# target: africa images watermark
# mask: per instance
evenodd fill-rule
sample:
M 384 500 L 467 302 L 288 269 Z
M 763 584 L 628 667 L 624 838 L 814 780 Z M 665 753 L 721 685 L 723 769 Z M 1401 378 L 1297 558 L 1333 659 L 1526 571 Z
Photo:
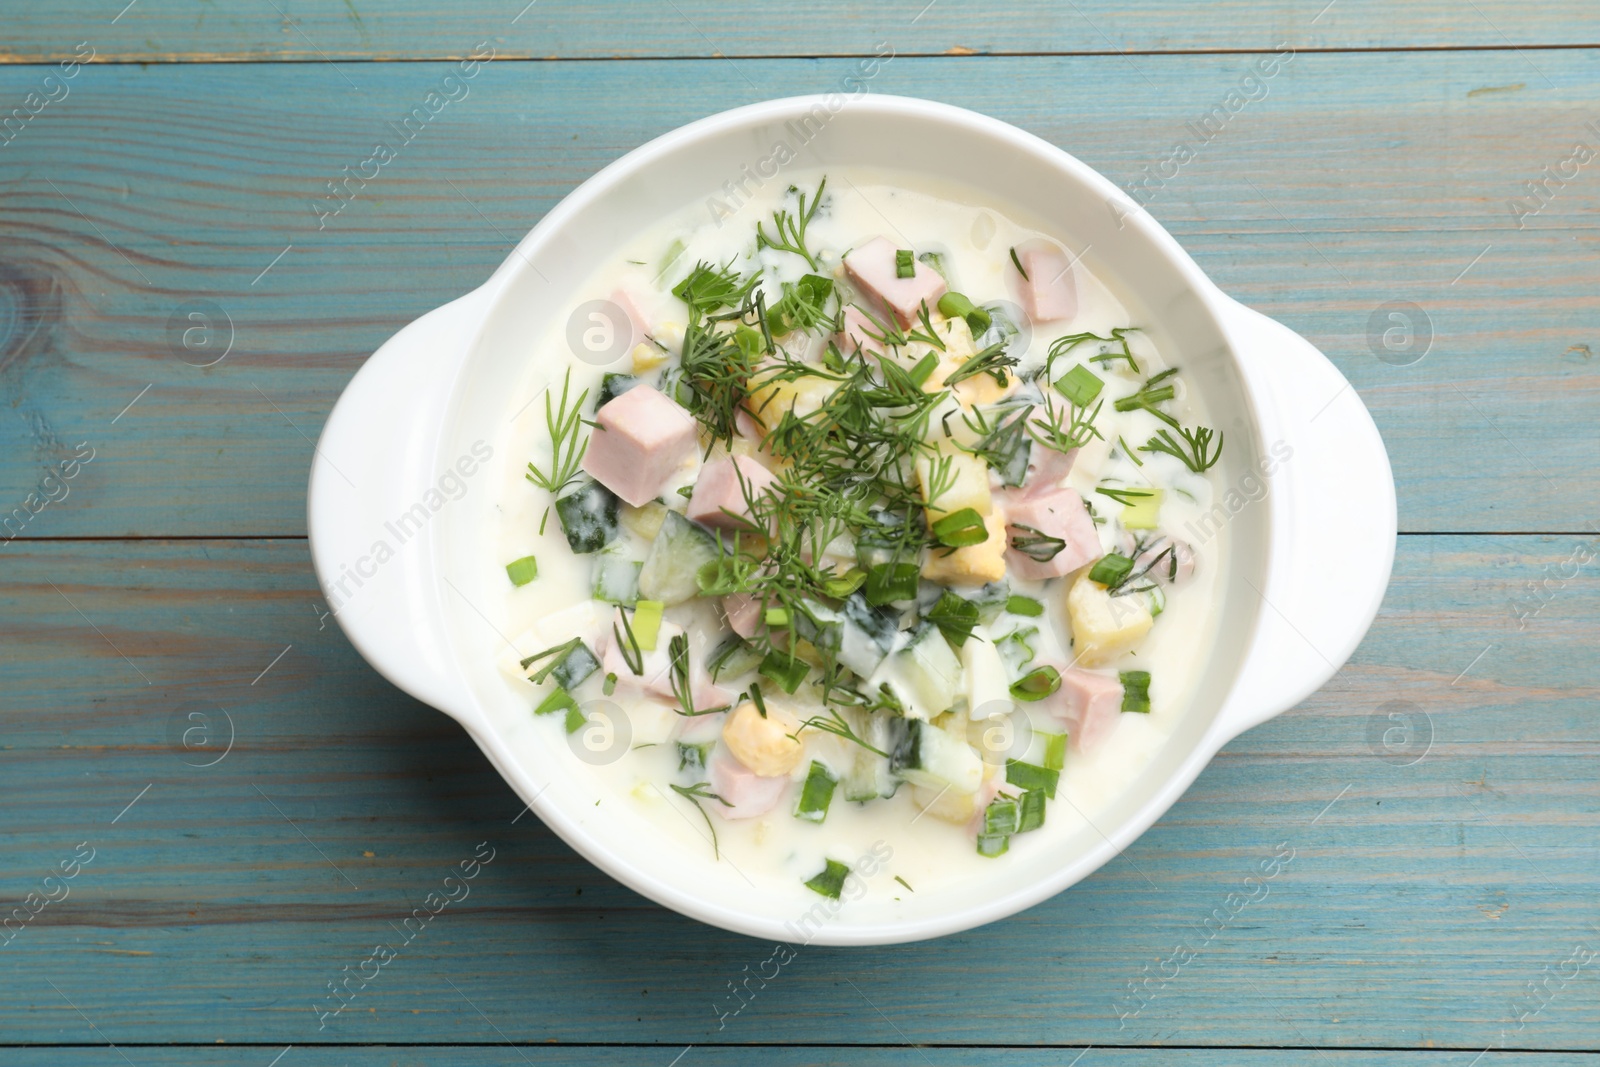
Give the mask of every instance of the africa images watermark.
M 493 447 L 480 438 L 423 493 L 422 498 L 384 524 L 384 528 L 393 540 L 381 537 L 362 555 L 350 564 L 341 564 L 340 575 L 328 578 L 325 589 L 329 606 L 336 616 L 398 551 L 424 530 L 433 517 L 449 503 L 462 499 L 468 491 L 469 481 L 495 453 Z
M 799 157 L 799 151 L 821 134 L 835 116 L 868 92 L 867 82 L 876 77 L 884 66 L 895 58 L 895 49 L 885 41 L 874 46 L 874 56 L 862 59 L 856 64 L 855 71 L 842 79 L 839 88 L 826 94 L 800 118 L 788 120 L 783 126 L 786 136 L 775 140 L 768 153 L 753 165 L 744 164 L 738 177 L 724 182 L 718 194 L 707 198 L 706 207 L 712 221 L 719 227 L 736 213 L 762 188 Z
M 0 119 L 0 147 L 7 146 L 24 131 L 29 123 L 53 103 L 64 101 L 71 93 L 70 81 L 80 73 L 80 66 L 94 59 L 97 50 L 85 40 L 74 47 L 74 58 L 62 60 L 57 65 L 59 73 L 46 74 L 41 81 L 41 88 L 29 92 L 18 107 L 14 107 Z
M 1569 184 L 1581 175 L 1583 168 L 1600 156 L 1600 150 L 1583 141 L 1577 141 L 1563 158 L 1543 167 L 1539 177 L 1524 182 L 1527 195 L 1508 199 L 1507 206 L 1520 231 L 1526 227 L 1528 219 L 1538 215 Z M 1600 138 L 1600 120 L 1591 120 L 1585 128 Z
M 5 532 L 5 541 L 9 542 L 22 534 L 33 518 L 44 511 L 50 504 L 64 501 L 71 492 L 70 483 L 95 456 L 95 450 L 85 441 L 75 446 L 73 455 L 46 469 L 34 491 L 27 494 L 22 503 L 0 517 L 0 526 Z
M 785 927 L 794 937 L 794 944 L 807 948 L 823 928 L 837 917 L 846 902 L 861 899 L 868 891 L 867 880 L 879 873 L 893 858 L 894 850 L 887 842 L 879 840 L 857 859 L 846 876 L 838 898 L 823 898 L 794 920 L 785 922 Z M 798 951 L 791 943 L 777 943 L 767 958 L 759 963 L 754 974 L 747 963 L 739 980 L 727 982 L 733 1004 L 727 1007 L 713 1003 L 713 1009 L 719 1020 L 719 1031 L 725 1028 L 730 1019 L 738 1016 L 768 984 L 780 976 L 783 968 L 797 958 Z
M 1127 1020 L 1138 1016 L 1146 1006 L 1180 975 L 1183 968 L 1196 957 L 1251 904 L 1266 898 L 1270 891 L 1267 883 L 1276 878 L 1295 857 L 1296 850 L 1285 842 L 1277 844 L 1272 857 L 1261 860 L 1257 867 L 1258 874 L 1248 875 L 1241 886 L 1249 892 L 1233 891 L 1227 895 L 1222 905 L 1213 909 L 1189 935 L 1183 937 L 1169 954 L 1156 963 L 1154 974 L 1150 963 L 1144 966 L 1138 979 L 1128 982 L 1126 991 L 1112 1006 L 1119 1020 L 1119 1029 L 1125 1028 Z
M 476 45 L 467 58 L 456 62 L 453 70 L 443 75 L 438 84 L 423 96 L 421 103 L 413 106 L 396 122 L 385 123 L 394 139 L 378 140 L 367 157 L 358 163 L 344 165 L 339 176 L 326 182 L 327 194 L 310 202 L 311 210 L 318 220 L 318 230 L 324 229 L 330 219 L 338 215 L 366 189 L 367 185 L 379 177 L 384 167 L 396 159 L 401 149 L 409 145 L 448 104 L 466 99 L 470 92 L 469 81 L 481 72 L 482 66 L 497 57 L 495 47 L 486 40 Z
M 1196 159 L 1202 149 L 1210 143 L 1250 104 L 1265 99 L 1270 93 L 1269 83 L 1297 54 L 1287 42 L 1278 44 L 1276 53 L 1261 57 L 1239 77 L 1236 83 L 1219 102 L 1184 125 L 1184 136 L 1160 159 L 1143 167 L 1140 175 L 1126 185 L 1125 190 L 1139 208 L 1145 208 L 1166 185 L 1177 178 L 1184 167 Z M 1109 206 L 1120 227 L 1124 216 L 1129 212 L 1116 201 L 1110 201 Z
M 380 976 L 384 967 L 390 963 L 426 929 L 433 918 L 451 904 L 465 900 L 470 893 L 470 882 L 495 858 L 496 852 L 485 840 L 475 847 L 473 858 L 459 862 L 453 873 L 443 879 L 444 892 L 430 891 L 422 905 L 413 909 L 396 929 L 402 935 L 398 947 L 386 942 L 374 946 L 369 956 L 355 965 L 355 974 L 350 964 L 345 966 L 337 979 L 326 983 L 334 1007 L 326 1007 L 319 1001 L 312 1006 L 319 1019 L 319 1030 L 325 1029 L 330 1019 L 338 1015 L 365 989 Z

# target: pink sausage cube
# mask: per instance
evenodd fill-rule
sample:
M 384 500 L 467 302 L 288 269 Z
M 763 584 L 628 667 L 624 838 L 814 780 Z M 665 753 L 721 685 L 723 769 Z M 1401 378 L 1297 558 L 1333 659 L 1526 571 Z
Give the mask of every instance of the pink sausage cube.
M 1078 450 L 1073 449 L 1066 453 L 1040 445 L 1036 442 L 1031 450 L 1028 471 L 1020 494 L 1024 499 L 1048 494 L 1060 488 L 1061 482 L 1071 473 Z
M 913 258 L 913 277 L 898 278 L 896 259 L 897 246 L 880 235 L 854 249 L 844 257 L 844 266 L 852 281 L 886 310 L 894 315 L 902 327 L 908 327 L 917 321 L 921 306 L 926 303 L 931 310 L 947 289 L 946 282 L 939 272 Z
M 1016 502 L 1007 513 L 1009 543 L 1007 561 L 1012 573 L 1024 578 L 1039 580 L 1064 576 L 1104 555 L 1095 525 L 1078 493 L 1071 488 L 1059 487 Z M 1040 536 L 1062 540 L 1065 544 L 1050 560 L 1040 560 L 1014 547 L 1018 538 L 1033 540 Z
M 689 413 L 650 385 L 640 384 L 605 404 L 596 415 L 597 428 L 591 435 L 582 468 L 620 498 L 636 508 L 658 497 L 666 483 L 696 452 L 698 445 L 695 421 Z
M 620 288 L 613 291 L 610 297 L 611 301 L 619 307 L 627 317 L 631 330 L 627 345 L 623 352 L 631 352 L 633 348 L 644 340 L 648 333 L 645 317 L 638 308 L 630 293 Z
M 689 519 L 719 529 L 753 532 L 749 520 L 750 512 L 747 499 L 759 500 L 767 487 L 776 482 L 776 477 L 758 461 L 744 456 L 729 456 L 712 461 L 702 466 L 685 514 Z
M 750 593 L 735 593 L 722 598 L 721 605 L 730 628 L 741 637 L 748 639 L 754 635 L 761 626 L 764 616 L 764 603 Z
M 757 817 L 771 811 L 777 804 L 790 783 L 787 776 L 769 777 L 758 776 L 739 762 L 720 744 L 708 763 L 707 770 L 710 791 L 727 803 L 712 800 L 705 802 L 705 808 L 727 819 L 745 819 Z
M 1088 752 L 1099 746 L 1110 734 L 1119 720 L 1124 689 L 1118 678 L 1078 668 L 1061 670 L 1062 685 L 1049 699 L 1049 708 L 1067 727 L 1072 743 L 1081 751 Z
M 841 328 L 836 337 L 837 346 L 847 356 L 854 355 L 857 350 L 868 356 L 877 357 L 883 354 L 883 345 L 875 338 L 883 335 L 883 329 L 874 323 L 865 311 L 852 303 L 844 307 L 841 318 Z
M 1039 241 L 1030 243 L 1017 250 L 1018 259 L 1027 277 L 1021 284 L 1021 301 L 1031 320 L 1037 323 L 1071 318 L 1076 313 L 1078 304 L 1075 279 L 1072 269 L 1072 259 L 1059 247 L 1051 243 Z

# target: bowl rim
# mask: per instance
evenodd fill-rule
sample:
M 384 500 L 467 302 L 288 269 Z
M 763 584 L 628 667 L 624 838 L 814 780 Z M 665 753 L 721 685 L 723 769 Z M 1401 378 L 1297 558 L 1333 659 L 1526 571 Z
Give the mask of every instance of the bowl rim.
M 1046 876 L 974 905 L 916 919 L 849 926 L 828 925 L 803 943 L 849 946 L 907 943 L 967 930 L 1014 915 L 1056 895 L 1105 865 L 1164 815 L 1196 779 L 1232 733 L 1223 725 L 1221 712 L 1238 686 L 1247 657 L 1243 654 L 1234 676 L 1223 687 L 1223 699 L 1190 751 L 1136 809 L 1107 832 L 1090 823 L 1100 839 Z M 1185 286 L 1199 298 L 1242 381 L 1249 371 L 1238 358 L 1227 308 L 1230 301 L 1169 232 L 1109 179 L 1061 148 L 1006 121 L 953 105 L 919 98 L 870 93 L 847 101 L 842 111 L 916 117 L 1010 144 L 1098 193 L 1103 202 L 1122 208 L 1121 225 L 1131 226 L 1178 272 Z M 807 94 L 758 102 L 719 112 L 672 129 L 618 157 L 577 186 L 535 224 L 474 296 L 482 297 L 462 353 L 470 354 L 481 342 L 494 308 L 532 261 L 528 253 L 559 233 L 570 218 L 606 196 L 631 175 L 699 140 L 742 127 L 787 118 L 826 103 L 829 94 Z M 458 716 L 494 766 L 542 821 L 584 858 L 640 894 L 693 919 L 750 936 L 787 941 L 793 938 L 784 920 L 709 902 L 656 877 L 621 853 L 595 840 L 538 785 L 510 752 L 497 730 L 481 717 Z M 1239 395 L 1240 410 L 1258 431 L 1262 423 L 1254 394 L 1246 388 Z M 1261 619 L 1257 610 L 1242 644 L 1248 649 Z M 1273 536 L 1270 514 L 1266 537 Z

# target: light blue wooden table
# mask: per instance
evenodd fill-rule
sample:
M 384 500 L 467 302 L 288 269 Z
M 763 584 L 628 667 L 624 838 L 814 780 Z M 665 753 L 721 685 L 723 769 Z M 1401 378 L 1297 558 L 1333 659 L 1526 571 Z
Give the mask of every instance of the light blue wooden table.
M 667 1064 L 1538 1065 L 1600 1064 L 1600 605 L 1595 598 L 1600 312 L 1600 8 L 1503 0 L 1172 0 L 723 6 L 704 0 L 601 4 L 326 0 L 3 0 L 0 15 L 0 519 L 0 903 L 25 915 L 0 931 L 0 1063 L 24 1065 Z M 1045 136 L 1126 185 L 1163 161 L 1193 122 L 1242 89 L 1247 100 L 1148 205 L 1225 289 L 1314 339 L 1350 377 L 1385 433 L 1398 481 L 1402 537 L 1385 609 L 1353 660 L 1322 693 L 1229 746 L 1175 808 L 1125 854 L 1078 887 L 1009 921 L 932 943 L 869 951 L 810 949 L 723 1028 L 713 1006 L 771 947 L 680 919 L 607 880 L 536 823 L 452 723 L 387 686 L 324 620 L 304 541 L 304 488 L 314 437 L 345 381 L 390 332 L 482 280 L 541 214 L 603 163 L 690 118 L 758 99 L 830 89 L 883 45 L 895 53 L 869 87 L 976 107 Z M 487 43 L 497 57 L 348 208 L 319 231 L 310 203 L 460 57 Z M 335 1017 L 326 991 L 482 841 L 495 850 L 466 900 L 441 915 Z M 1204 921 L 1280 844 L 1295 851 L 1267 897 L 1207 928 Z M 176 333 L 195 308 L 213 315 L 228 357 L 205 368 Z M 1244 81 L 1262 53 L 1293 52 L 1270 81 Z M 1385 348 L 1394 303 L 1413 332 Z M 1186 938 L 1202 948 L 1180 966 L 1171 953 Z

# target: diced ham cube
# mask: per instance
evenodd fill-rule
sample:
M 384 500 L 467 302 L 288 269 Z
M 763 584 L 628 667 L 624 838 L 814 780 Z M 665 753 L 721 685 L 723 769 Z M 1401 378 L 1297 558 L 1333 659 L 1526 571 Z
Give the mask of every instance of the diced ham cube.
M 721 603 L 722 608 L 731 629 L 742 638 L 749 639 L 760 629 L 764 615 L 764 603 L 751 594 L 745 593 L 737 593 L 723 597 Z
M 626 641 L 626 631 L 622 625 L 621 609 L 614 614 L 615 634 L 610 626 L 602 630 L 596 642 L 603 672 L 617 676 L 617 692 L 632 691 L 670 701 L 674 700 L 668 652 L 668 645 L 672 637 L 682 633 L 682 628 L 670 622 L 663 621 L 660 625 L 655 648 L 649 651 L 641 650 L 641 674 L 634 673 L 616 639 L 616 634 L 621 634 Z
M 925 304 L 932 309 L 947 289 L 944 277 L 930 266 L 913 259 L 913 277 L 898 278 L 896 259 L 897 245 L 880 235 L 854 249 L 844 257 L 844 265 L 851 280 L 886 311 L 893 314 L 902 327 L 908 327 L 918 320 L 920 308 Z
M 1071 488 L 1059 487 L 1015 503 L 1008 514 L 1008 543 L 1007 560 L 1012 573 L 1024 578 L 1039 580 L 1064 576 L 1096 560 L 1104 554 L 1095 525 L 1078 493 Z M 1041 560 L 1015 547 L 1018 538 L 1034 540 L 1041 535 L 1062 540 L 1065 546 L 1049 560 Z
M 884 334 L 881 326 L 875 325 L 867 313 L 852 303 L 844 307 L 841 318 L 841 328 L 836 337 L 837 346 L 847 356 L 854 355 L 858 349 L 866 355 L 876 358 L 882 355 L 884 350 L 882 343 L 876 339 Z
M 1119 719 L 1123 697 L 1123 687 L 1117 676 L 1101 674 L 1078 668 L 1061 669 L 1061 687 L 1047 699 L 1047 707 L 1067 726 L 1070 739 L 1080 751 L 1088 752 L 1099 746 L 1113 731 Z
M 747 819 L 757 817 L 772 810 L 786 791 L 790 780 L 787 776 L 765 777 L 756 774 L 733 757 L 723 745 L 719 745 L 709 761 L 707 768 L 709 790 L 727 803 L 711 800 L 702 802 L 706 810 L 716 813 L 725 819 Z
M 701 469 L 686 511 L 689 519 L 717 529 L 750 531 L 748 500 L 759 500 L 767 487 L 776 482 L 776 477 L 758 461 L 745 456 L 728 456 L 706 463 Z
M 638 508 L 656 498 L 670 479 L 682 469 L 698 450 L 696 423 L 690 414 L 649 384 L 640 384 L 605 404 L 596 415 L 597 429 L 591 434 L 582 464 L 585 471 L 627 503 Z
M 627 635 L 622 626 L 621 608 L 614 617 L 616 635 L 608 628 L 600 633 L 596 643 L 603 671 L 617 677 L 616 692 L 634 692 L 677 704 L 673 683 L 669 646 L 673 638 L 684 633 L 683 627 L 664 620 L 659 627 L 655 649 L 640 652 L 642 671 L 635 675 L 616 639 L 617 634 Z M 701 711 L 730 703 L 731 695 L 712 681 L 707 665 L 709 656 L 699 637 L 690 637 L 690 691 L 696 709 Z
M 644 341 L 649 332 L 646 319 L 629 293 L 625 290 L 618 288 L 611 293 L 610 300 L 622 310 L 627 317 L 632 331 L 626 347 L 619 351 L 630 352 L 638 344 Z
M 1195 565 L 1195 555 L 1191 546 L 1184 542 L 1165 538 L 1145 548 L 1134 560 L 1134 573 L 1144 572 L 1149 579 L 1163 585 L 1183 582 L 1192 575 Z
M 1031 450 L 1027 475 L 1021 488 L 1021 497 L 1028 498 L 1046 495 L 1060 488 L 1062 482 L 1069 476 L 1074 465 L 1078 449 L 1073 449 L 1065 453 L 1036 443 Z
M 1034 241 L 1017 248 L 1016 253 L 1027 279 L 1019 278 L 1021 303 L 1031 320 L 1036 323 L 1068 319 L 1076 314 L 1078 303 L 1072 260 L 1064 250 L 1050 242 Z

